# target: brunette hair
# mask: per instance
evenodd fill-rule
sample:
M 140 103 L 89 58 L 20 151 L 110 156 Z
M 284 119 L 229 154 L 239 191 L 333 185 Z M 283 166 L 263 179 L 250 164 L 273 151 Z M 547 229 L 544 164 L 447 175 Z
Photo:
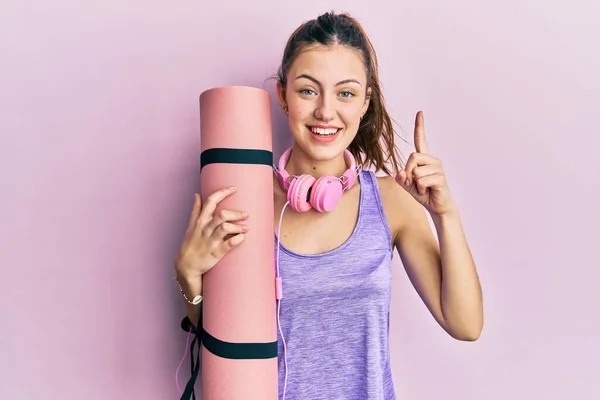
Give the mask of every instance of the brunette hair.
M 284 50 L 282 62 L 277 73 L 281 85 L 285 88 L 287 72 L 295 59 L 305 47 L 313 45 L 344 45 L 359 51 L 362 56 L 367 74 L 367 87 L 371 89 L 369 106 L 360 123 L 356 137 L 348 148 L 360 163 L 365 167 L 374 166 L 376 171 L 382 171 L 390 175 L 395 175 L 400 169 L 399 154 L 395 141 L 395 134 L 391 118 L 386 108 L 379 78 L 377 57 L 373 46 L 362 26 L 356 19 L 345 13 L 339 14 L 332 12 L 327 12 L 310 21 L 305 22 L 294 31 L 288 40 Z M 389 169 L 389 163 L 394 170 Z

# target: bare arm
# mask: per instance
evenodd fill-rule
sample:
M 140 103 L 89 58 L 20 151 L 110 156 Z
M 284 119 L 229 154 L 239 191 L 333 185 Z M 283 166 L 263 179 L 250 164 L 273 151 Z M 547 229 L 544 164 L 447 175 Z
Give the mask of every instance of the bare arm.
M 397 196 L 403 197 L 402 206 L 405 218 L 396 235 L 395 243 L 410 280 L 420 296 L 438 323 L 453 337 L 459 340 L 472 341 L 478 339 L 483 328 L 483 311 L 481 287 L 473 258 L 469 249 L 457 210 L 432 219 L 436 229 L 438 241 L 436 241 L 423 208 L 398 187 L 395 191 Z
M 478 338 L 483 328 L 483 316 L 482 293 L 476 268 L 464 234 L 458 210 L 453 200 L 440 159 L 429 154 L 424 128 L 424 114 L 420 111 L 416 114 L 414 138 L 416 152 L 411 153 L 405 165 L 394 178 L 385 180 L 386 188 L 387 208 L 393 231 L 395 244 L 409 276 L 418 293 L 440 325 L 453 337 L 460 340 L 472 341 Z M 426 212 L 431 215 L 437 234 L 437 243 L 429 224 Z

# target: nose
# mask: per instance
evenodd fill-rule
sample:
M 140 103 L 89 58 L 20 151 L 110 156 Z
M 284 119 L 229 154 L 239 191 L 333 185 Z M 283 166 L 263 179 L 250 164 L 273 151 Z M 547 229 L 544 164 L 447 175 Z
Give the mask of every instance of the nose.
M 314 113 L 315 117 L 316 118 L 321 121 L 326 122 L 333 120 L 335 116 L 335 112 L 334 108 L 332 104 L 332 100 L 325 96 L 323 96 L 320 98 Z

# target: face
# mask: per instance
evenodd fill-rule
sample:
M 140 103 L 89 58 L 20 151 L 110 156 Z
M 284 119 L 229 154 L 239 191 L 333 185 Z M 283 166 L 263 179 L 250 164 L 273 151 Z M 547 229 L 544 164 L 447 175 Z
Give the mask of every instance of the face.
M 336 46 L 328 47 L 321 46 L 307 48 L 296 58 L 287 74 L 287 87 L 283 89 L 278 82 L 278 92 L 280 104 L 289 110 L 289 125 L 296 145 L 310 158 L 316 161 L 326 161 L 339 156 L 350 145 L 357 133 L 361 116 L 366 112 L 369 103 L 368 98 L 367 77 L 364 64 L 358 51 L 344 46 Z

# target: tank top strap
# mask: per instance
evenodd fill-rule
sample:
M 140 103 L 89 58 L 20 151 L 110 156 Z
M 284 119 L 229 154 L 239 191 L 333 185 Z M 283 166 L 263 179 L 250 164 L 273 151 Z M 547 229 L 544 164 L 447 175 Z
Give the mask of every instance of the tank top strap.
M 373 171 L 363 170 L 360 173 L 361 194 L 360 203 L 360 220 L 362 235 L 368 235 L 368 242 L 383 240 L 391 247 L 392 245 L 392 236 L 390 227 L 385 214 L 378 184 L 377 177 Z

